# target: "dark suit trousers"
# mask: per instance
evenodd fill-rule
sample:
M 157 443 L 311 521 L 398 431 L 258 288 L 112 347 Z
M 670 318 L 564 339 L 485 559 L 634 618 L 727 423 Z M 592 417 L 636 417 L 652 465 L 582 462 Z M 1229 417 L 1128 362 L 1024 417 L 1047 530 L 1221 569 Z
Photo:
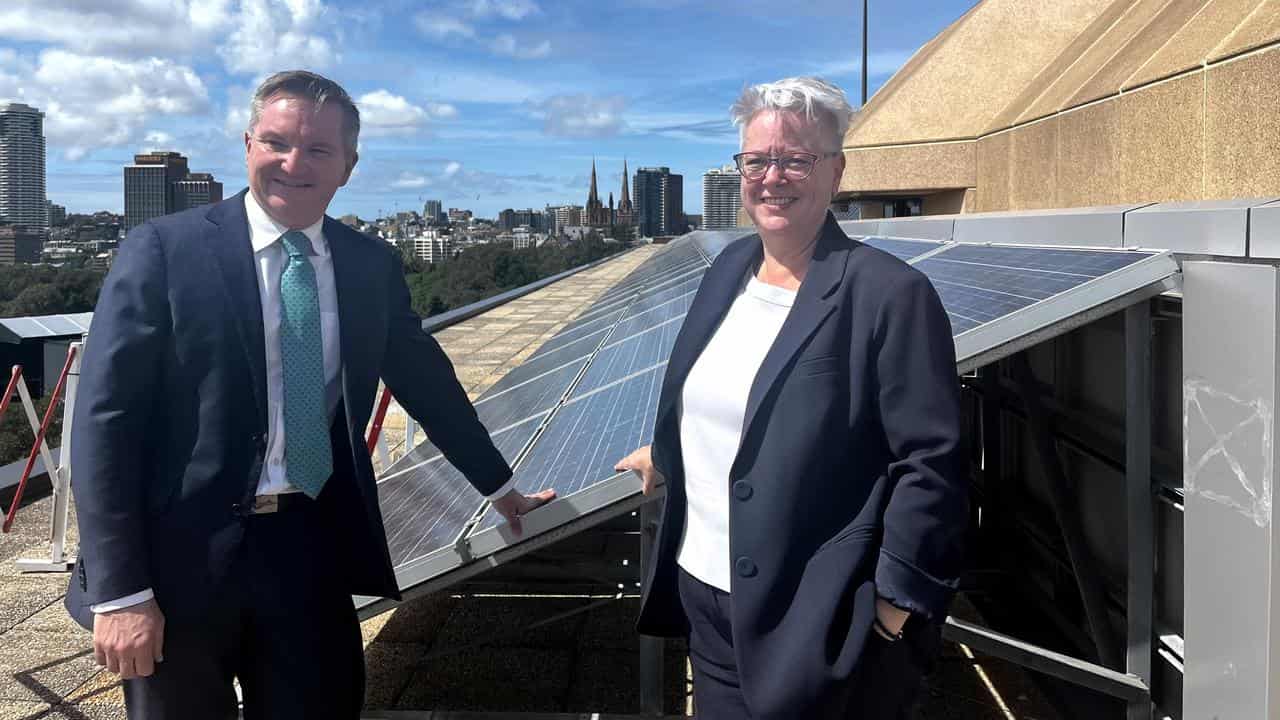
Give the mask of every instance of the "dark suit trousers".
M 689 653 L 693 674 L 694 707 L 696 720 L 742 720 L 751 718 L 741 686 L 733 644 L 730 594 L 702 582 L 682 569 L 678 569 L 678 584 L 681 601 L 690 625 Z M 912 622 L 903 634 L 914 632 L 913 637 L 890 643 L 874 635 L 857 673 L 850 681 L 843 712 L 833 716 L 852 720 L 905 720 L 909 718 L 925 665 L 931 665 L 937 650 L 934 625 Z M 823 716 L 805 708 L 796 708 L 795 718 L 811 718 Z
M 132 720 L 228 720 L 238 716 L 233 677 L 240 682 L 245 720 L 336 719 L 357 720 L 363 703 L 364 668 L 361 636 L 351 597 L 337 580 L 333 529 L 324 527 L 318 505 L 310 502 L 281 512 L 245 517 L 245 536 L 224 586 L 210 589 L 211 603 L 207 612 L 195 617 L 166 617 L 163 661 L 151 677 L 125 681 L 126 706 Z

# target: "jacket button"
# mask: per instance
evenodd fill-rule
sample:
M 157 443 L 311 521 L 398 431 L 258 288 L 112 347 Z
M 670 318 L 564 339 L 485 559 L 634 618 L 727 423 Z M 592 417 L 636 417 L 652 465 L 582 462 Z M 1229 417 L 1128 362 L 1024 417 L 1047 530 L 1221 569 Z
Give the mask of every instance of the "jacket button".
M 747 482 L 743 480 L 738 480 L 733 485 L 733 492 L 736 498 L 740 500 L 745 501 L 751 498 L 753 494 L 753 487 Z
M 749 557 L 744 556 L 737 558 L 735 563 L 735 567 L 738 574 L 742 577 L 748 578 L 756 575 L 758 569 L 755 563 Z

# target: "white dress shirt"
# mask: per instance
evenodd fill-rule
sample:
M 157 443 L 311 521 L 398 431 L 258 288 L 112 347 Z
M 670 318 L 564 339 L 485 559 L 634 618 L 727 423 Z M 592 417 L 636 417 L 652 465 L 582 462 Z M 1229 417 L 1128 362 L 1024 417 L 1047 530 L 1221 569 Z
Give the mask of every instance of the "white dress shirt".
M 751 276 L 687 375 L 680 399 L 680 435 L 687 501 L 686 521 L 677 556 L 678 565 L 699 581 L 730 593 L 731 572 L 729 522 L 729 473 L 740 444 L 749 392 L 761 365 L 791 309 L 797 292 L 764 283 Z

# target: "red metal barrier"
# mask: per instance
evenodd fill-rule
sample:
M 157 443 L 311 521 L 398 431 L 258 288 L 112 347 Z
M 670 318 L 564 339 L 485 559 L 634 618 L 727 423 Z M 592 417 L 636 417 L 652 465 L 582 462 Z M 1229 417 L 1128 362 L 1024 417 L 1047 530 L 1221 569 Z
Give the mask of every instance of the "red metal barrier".
M 0 417 L 3 417 L 4 413 L 7 409 L 12 396 L 16 390 L 22 374 L 22 367 L 19 365 L 13 365 L 11 372 L 11 377 L 8 383 L 3 397 L 0 397 Z
M 49 426 L 54 416 L 76 353 L 74 344 L 69 350 L 66 360 L 38 431 L 26 465 L 16 489 L 15 494 L 0 531 L 6 533 L 10 532 L 26 485 Z M 10 385 L 15 386 L 21 370 L 16 367 Z M 4 403 L 0 404 L 0 412 L 8 401 L 7 394 Z M 46 468 L 51 475 L 56 472 L 56 468 Z
M 372 454 L 376 446 L 385 417 L 387 411 L 392 398 L 389 388 L 384 387 L 378 406 L 373 418 L 372 423 L 367 440 L 367 451 Z

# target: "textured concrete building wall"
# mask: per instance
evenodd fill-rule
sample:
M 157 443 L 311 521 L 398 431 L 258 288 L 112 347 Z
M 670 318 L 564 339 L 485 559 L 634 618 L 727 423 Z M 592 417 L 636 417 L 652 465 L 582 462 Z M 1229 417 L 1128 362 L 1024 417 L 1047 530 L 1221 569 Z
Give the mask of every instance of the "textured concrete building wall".
M 1280 80 L 1280 46 L 1222 64 L 1209 67 L 1205 74 L 1205 152 L 1204 187 L 1206 197 L 1255 197 L 1280 193 Z
M 1123 201 L 1119 192 L 1122 176 L 1120 110 L 1116 103 L 1100 103 L 1059 115 L 1058 176 L 1054 203 L 1056 207 L 1071 207 L 1115 204 Z
M 1011 145 L 1009 132 L 1001 132 L 981 138 L 976 144 L 976 169 L 977 183 L 975 189 L 975 210 L 981 212 L 985 211 L 1010 209 L 1010 165 Z
M 971 189 L 962 211 L 1018 210 L 1107 204 L 1268 196 L 1280 193 L 1280 61 L 1280 0 L 1117 0 L 1101 3 L 1029 4 L 1005 0 L 985 0 L 924 47 L 861 112 L 845 138 L 847 169 L 840 186 L 841 198 L 873 199 L 876 194 L 925 195 L 943 189 Z M 1026 56 L 1027 36 L 1057 51 Z M 979 38 L 985 39 L 991 61 L 973 55 Z M 944 77 L 957 83 L 945 92 L 940 83 Z
M 1203 111 L 1203 73 L 1195 73 L 1149 87 L 1107 102 L 1118 103 L 1120 109 L 1122 174 L 1118 191 L 1122 201 L 1161 201 L 1203 199 L 1204 116 Z
M 925 144 L 884 148 L 852 148 L 845 151 L 846 169 L 841 181 L 841 191 L 857 189 L 863 191 L 895 191 L 927 188 L 932 189 L 973 187 L 975 180 L 974 160 L 975 142 Z
M 1009 132 L 1011 145 L 1009 155 L 1009 203 L 1011 208 L 1016 210 L 1050 208 L 1055 206 L 1058 160 L 1057 156 L 1059 120 L 1056 116 L 1042 121 L 1019 127 Z
M 911 65 L 909 82 L 888 85 L 874 96 L 846 134 L 846 146 L 871 146 L 892 143 L 976 137 L 988 129 L 991 118 L 1000 112 L 1100 14 L 1110 6 L 1114 0 L 1057 0 L 1051 3 L 1035 3 L 1034 13 L 1027 2 L 981 2 L 948 29 L 943 41 L 930 44 L 928 60 Z M 1027 15 L 1034 15 L 1034 32 L 1016 32 L 1012 29 L 1027 27 Z M 992 53 L 995 46 L 1006 47 L 1009 51 Z

